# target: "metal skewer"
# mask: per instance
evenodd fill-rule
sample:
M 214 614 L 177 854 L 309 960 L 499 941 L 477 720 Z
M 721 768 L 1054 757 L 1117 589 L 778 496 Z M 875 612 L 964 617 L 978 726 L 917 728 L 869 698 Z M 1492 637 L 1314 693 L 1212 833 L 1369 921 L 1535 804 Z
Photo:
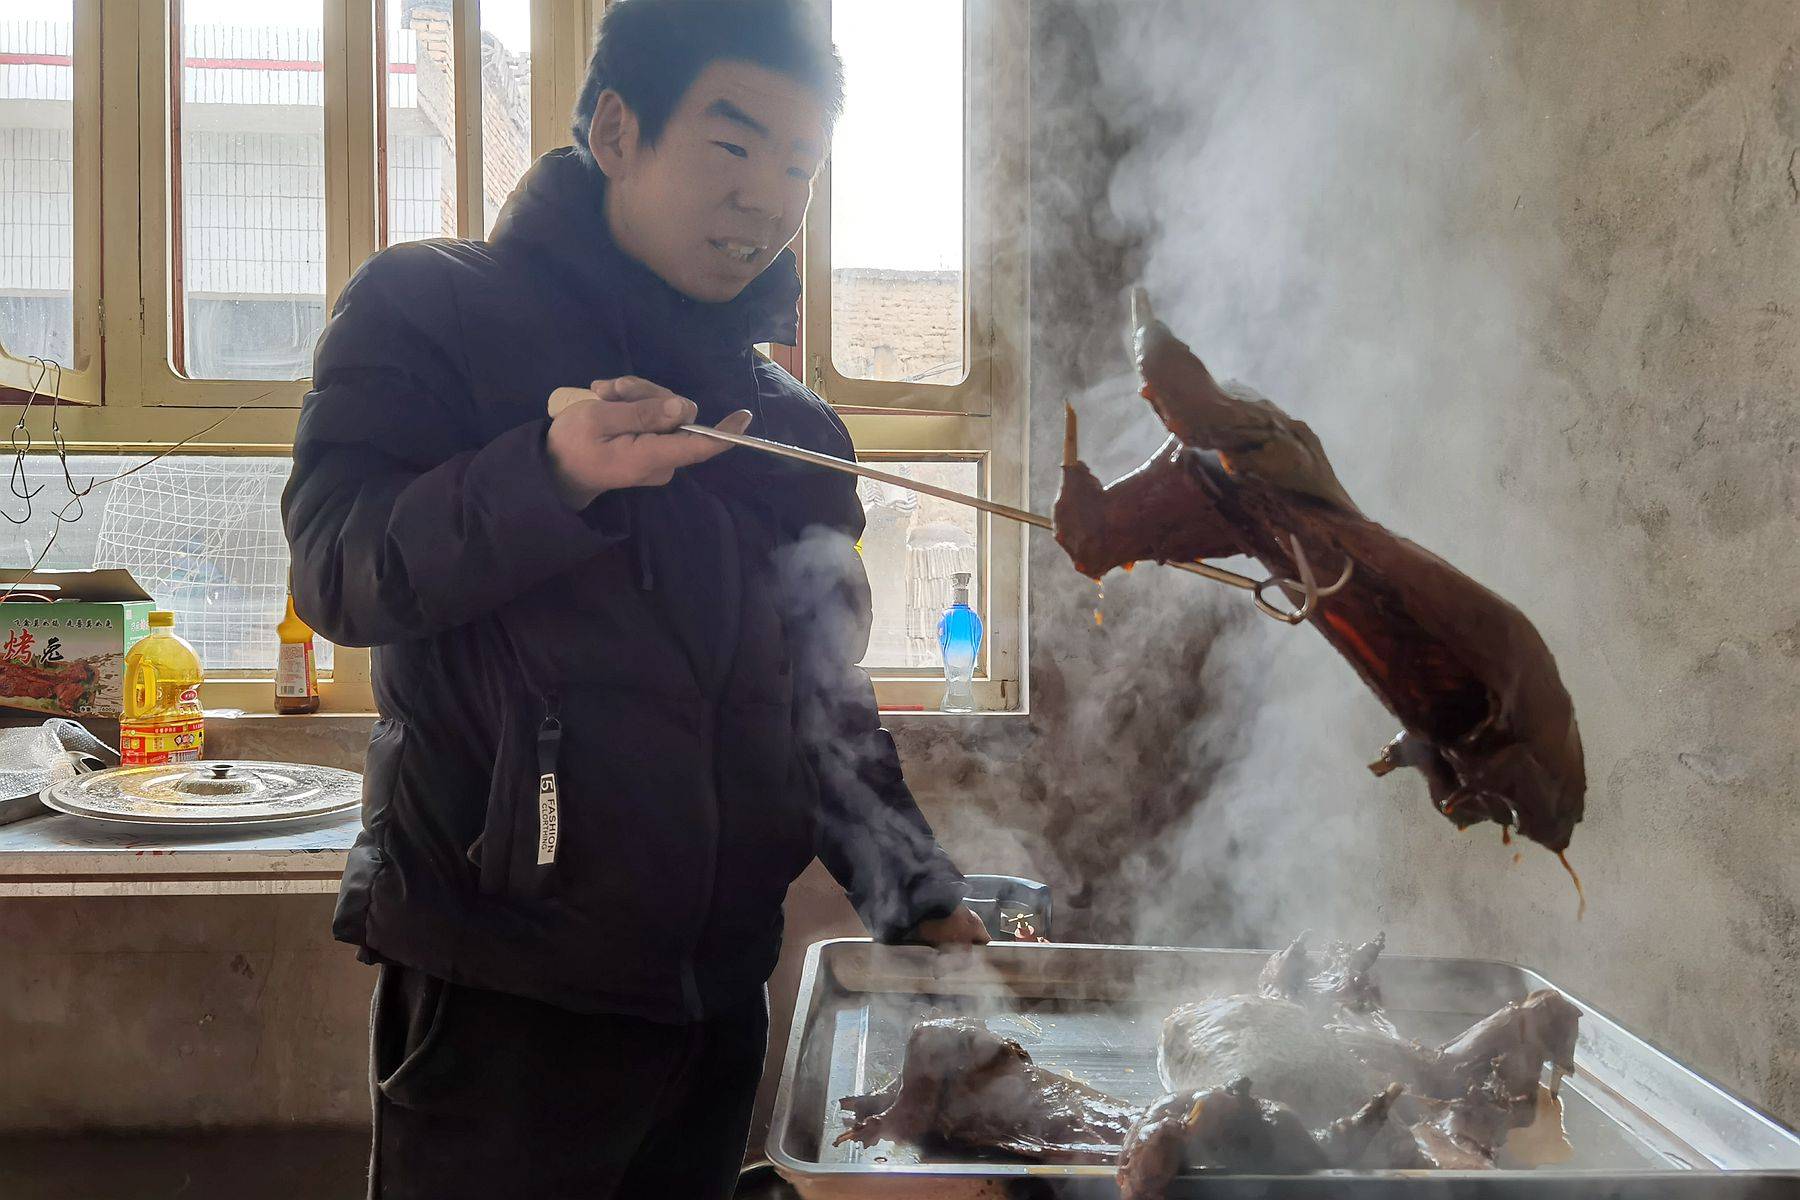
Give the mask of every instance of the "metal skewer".
M 697 423 L 681 426 L 683 432 L 883 483 L 955 503 L 1039 529 L 1053 530 L 1052 519 L 1034 512 L 977 497 L 821 453 L 744 434 L 735 434 Z M 1329 587 L 1319 587 L 1296 537 L 1293 552 L 1302 577 L 1301 582 L 1272 577 L 1262 581 L 1202 562 L 1169 560 L 1162 564 L 1251 592 L 1257 608 L 1268 616 L 1291 625 L 1305 622 L 1316 610 L 1318 601 L 1341 591 L 1352 575 L 1354 564 L 1348 559 L 1341 579 Z M 1268 603 L 1263 592 L 1277 585 L 1302 593 L 1306 599 L 1291 613 Z
M 820 467 L 866 478 L 976 509 L 1020 523 L 1047 530 L 1052 528 L 1052 520 L 1039 514 L 876 469 L 861 463 L 848 461 L 824 454 L 743 434 L 735 434 L 703 425 L 694 424 L 681 427 L 683 431 Z

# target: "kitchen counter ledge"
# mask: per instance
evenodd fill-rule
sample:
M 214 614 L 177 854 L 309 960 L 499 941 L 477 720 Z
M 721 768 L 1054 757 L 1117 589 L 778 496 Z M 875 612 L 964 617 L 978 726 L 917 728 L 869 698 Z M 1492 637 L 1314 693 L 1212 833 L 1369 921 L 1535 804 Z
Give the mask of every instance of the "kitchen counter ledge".
M 113 828 L 69 815 L 51 814 L 0 826 L 0 897 L 33 896 L 192 895 L 335 892 L 360 823 L 360 812 L 355 811 L 299 826 L 235 833 L 184 833 L 155 829 Z

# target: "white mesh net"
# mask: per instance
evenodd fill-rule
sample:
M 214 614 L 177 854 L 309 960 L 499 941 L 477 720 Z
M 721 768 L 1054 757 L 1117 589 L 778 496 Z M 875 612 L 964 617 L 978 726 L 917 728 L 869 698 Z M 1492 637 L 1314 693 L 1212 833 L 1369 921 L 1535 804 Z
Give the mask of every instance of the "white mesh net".
M 266 669 L 273 661 L 276 643 L 275 626 L 283 616 L 289 560 L 278 509 L 288 463 L 264 459 L 164 460 L 105 489 L 94 566 L 126 568 L 177 619 L 176 632 L 196 646 L 209 670 Z

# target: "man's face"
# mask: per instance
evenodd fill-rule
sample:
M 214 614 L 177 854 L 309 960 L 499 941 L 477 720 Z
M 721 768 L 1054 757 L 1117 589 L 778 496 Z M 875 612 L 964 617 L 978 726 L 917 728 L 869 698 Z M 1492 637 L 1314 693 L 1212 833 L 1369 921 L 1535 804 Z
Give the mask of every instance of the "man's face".
M 715 61 L 697 77 L 652 148 L 640 141 L 635 118 L 614 93 L 603 96 L 590 131 L 590 147 L 609 179 L 608 213 L 614 235 L 623 249 L 685 295 L 704 302 L 729 302 L 760 274 L 800 229 L 826 148 L 825 104 L 807 86 L 785 75 L 743 62 Z

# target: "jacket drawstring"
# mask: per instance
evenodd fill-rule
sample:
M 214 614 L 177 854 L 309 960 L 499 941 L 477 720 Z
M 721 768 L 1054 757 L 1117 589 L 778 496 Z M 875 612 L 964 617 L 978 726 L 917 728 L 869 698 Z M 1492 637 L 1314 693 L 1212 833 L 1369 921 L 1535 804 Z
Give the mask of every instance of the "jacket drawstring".
M 640 590 L 647 592 L 653 591 L 655 586 L 655 577 L 650 556 L 648 539 L 642 535 L 634 515 L 632 521 L 632 539 L 635 549 L 638 569 Z
M 637 563 L 640 590 L 647 593 L 655 590 L 655 575 L 651 564 L 648 540 L 642 533 L 636 506 L 628 501 L 627 506 L 629 536 L 634 546 Z M 628 350 L 622 355 L 621 374 L 627 376 L 636 375 L 635 364 Z M 620 306 L 619 311 L 621 323 L 625 321 L 625 310 Z

